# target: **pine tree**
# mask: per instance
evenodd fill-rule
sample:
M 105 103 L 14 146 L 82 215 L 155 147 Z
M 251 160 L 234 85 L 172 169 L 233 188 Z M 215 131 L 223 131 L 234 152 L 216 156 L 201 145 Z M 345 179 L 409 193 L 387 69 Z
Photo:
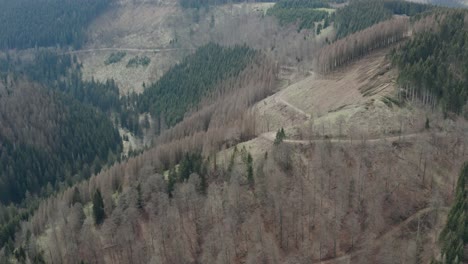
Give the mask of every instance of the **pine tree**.
M 137 208 L 141 210 L 144 208 L 144 204 L 142 196 L 141 185 L 139 182 L 136 189 L 137 189 Z
M 98 225 L 102 224 L 105 218 L 104 204 L 103 199 L 101 193 L 99 189 L 97 189 L 93 197 L 93 215 L 95 220 L 95 224 Z
M 468 244 L 468 163 L 465 163 L 461 171 L 457 184 L 455 201 L 448 215 L 446 225 L 442 231 L 439 240 L 442 249 L 443 263 L 458 263 L 463 259 L 464 249 L 464 245 Z
M 250 188 L 253 188 L 255 183 L 253 172 L 253 159 L 250 153 L 248 153 L 247 158 L 247 178 Z
M 276 136 L 274 143 L 276 145 L 278 145 L 283 142 L 283 141 L 286 137 L 286 135 L 284 129 L 285 128 L 282 128 L 278 130 Z

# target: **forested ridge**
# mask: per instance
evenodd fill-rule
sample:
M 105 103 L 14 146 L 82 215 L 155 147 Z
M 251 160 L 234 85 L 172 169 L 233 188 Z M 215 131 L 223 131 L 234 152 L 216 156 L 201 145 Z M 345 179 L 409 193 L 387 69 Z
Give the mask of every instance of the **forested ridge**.
M 455 194 L 455 199 L 448 215 L 446 224 L 440 235 L 439 241 L 441 246 L 442 260 L 440 263 L 460 263 L 464 260 L 468 260 L 468 255 L 465 256 L 464 248 L 468 245 L 468 163 L 465 163 L 461 169 L 457 183 Z
M 430 9 L 433 8 L 429 5 L 412 3 L 401 0 L 355 0 L 350 2 L 347 6 L 341 8 L 336 11 L 335 21 L 336 35 L 337 39 L 343 38 L 351 34 L 369 27 L 380 22 L 390 19 L 394 15 L 403 15 L 412 16 Z
M 460 10 L 451 10 L 438 12 L 431 16 L 427 17 L 425 23 L 431 25 L 431 29 L 416 32 L 416 35 L 393 55 L 394 63 L 399 67 L 399 74 L 398 81 L 401 86 L 404 87 L 408 97 L 412 99 L 419 98 L 425 103 L 434 105 L 438 102 L 445 112 L 462 113 L 467 100 L 468 84 L 468 63 L 468 51 L 467 47 L 468 43 L 467 12 Z
M 31 202 L 10 209 L 0 210 L 0 217 L 4 219 L 0 224 L 0 244 L 3 245 L 11 239 L 20 220 L 24 220 L 35 208 L 36 197 L 44 197 L 52 194 L 66 186 L 88 178 L 91 174 L 98 173 L 102 167 L 121 159 L 122 141 L 116 128 L 119 124 L 129 129 L 138 135 L 147 124 L 140 124 L 139 115 L 147 111 L 156 111 L 159 121 L 171 127 L 182 120 L 186 112 L 197 106 L 206 95 L 215 99 L 232 88 L 224 87 L 225 92 L 214 89 L 224 80 L 236 77 L 259 56 L 257 52 L 245 46 L 226 48 L 210 43 L 173 68 L 158 82 L 149 86 L 141 98 L 135 94 L 119 98 L 118 88 L 112 79 L 103 83 L 94 80 L 86 81 L 82 79 L 80 62 L 73 56 L 60 54 L 50 50 L 37 50 L 31 60 L 22 60 L 18 57 L 8 55 L 1 58 L 2 80 L 4 90 L 0 97 L 8 120 L 3 120 L 0 135 L 2 144 L 0 169 L 5 172 L 0 176 L 0 202 L 5 203 L 12 202 L 18 204 L 26 199 Z M 8 111 L 24 104 L 28 105 L 19 117 Z M 28 111 L 34 111 L 38 116 L 27 117 Z M 32 125 L 36 128 L 30 131 L 22 127 Z M 147 96 L 145 102 L 149 105 L 141 105 L 143 96 Z M 46 107 L 42 111 L 37 107 Z
M 26 218 L 33 211 L 39 197 L 46 197 L 66 186 L 88 178 L 93 174 L 99 172 L 102 167 L 121 159 L 122 141 L 118 132 L 104 111 L 106 107 L 101 108 L 101 99 L 106 102 L 113 98 L 106 95 L 97 98 L 102 86 L 113 87 L 111 83 L 102 84 L 93 82 L 84 82 L 77 77 L 67 80 L 66 76 L 74 76 L 73 72 L 80 72 L 71 70 L 72 57 L 61 57 L 46 51 L 38 51 L 33 61 L 23 61 L 18 57 L 8 55 L 1 58 L 0 109 L 0 202 L 5 205 L 11 203 L 18 206 L 11 205 L 12 210 L 4 211 L 5 206 L 0 208 L 0 246 L 12 238 L 20 220 Z M 87 103 L 87 98 L 95 101 Z
M 85 36 L 84 32 L 88 24 L 110 4 L 111 0 L 0 0 L 0 21 L 0 49 L 20 49 L 38 47 L 54 46 L 58 45 L 63 46 L 67 46 L 80 47 L 85 40 Z
M 94 16 L 105 10 L 112 0 L 74 0 L 75 11 L 56 5 L 61 14 L 50 12 L 51 29 L 43 34 L 14 38 L 13 28 L 4 45 L 0 28 L 0 49 L 35 47 L 29 50 L 0 52 L 0 263 L 299 263 L 430 263 L 458 263 L 468 242 L 467 202 L 468 164 L 463 166 L 456 182 L 458 168 L 468 157 L 467 123 L 449 112 L 468 114 L 468 47 L 468 11 L 453 11 L 397 0 L 351 0 L 348 5 L 341 0 L 280 0 L 263 15 L 263 5 L 232 5 L 229 13 L 210 6 L 240 2 L 245 0 L 178 0 L 182 8 L 157 4 L 150 11 L 169 11 L 168 26 L 176 21 L 170 12 L 186 12 L 200 16 L 186 33 L 194 36 L 191 45 L 200 47 L 176 64 L 153 83 L 144 80 L 142 93 L 130 92 L 104 76 L 148 70 L 159 78 L 161 65 L 171 56 L 128 49 L 128 53 L 107 51 L 103 54 L 73 55 L 69 46 L 78 47 L 87 41 L 83 31 Z M 417 104 L 386 104 L 385 98 L 396 95 L 412 100 L 419 99 L 427 108 Z M 147 8 L 153 2 L 125 0 L 122 8 Z M 54 18 L 73 21 L 73 26 L 54 30 Z M 173 30 L 179 42 L 185 41 L 184 32 Z M 438 254 L 437 235 L 447 221 L 438 241 L 443 254 Z M 46 6 L 60 0 L 36 0 Z M 238 36 L 245 36 L 246 44 L 236 45 Z M 399 77 L 395 85 L 396 73 L 391 62 L 399 68 Z M 96 78 L 83 79 L 95 69 Z M 335 27 L 318 36 L 322 27 Z M 217 12 L 233 18 L 220 19 Z M 438 102 L 446 115 L 434 107 Z
M 323 10 L 319 10 L 316 8 L 328 8 L 330 7 L 328 3 L 322 0 L 307 1 L 301 0 L 282 0 L 274 4 L 276 5 L 269 9 L 268 8 L 267 15 L 275 16 L 278 20 L 281 25 L 284 25 L 294 23 L 298 23 L 298 31 L 304 28 L 314 28 L 316 22 L 319 22 L 326 19 L 325 26 L 326 28 L 329 24 L 330 17 L 328 12 Z
M 81 69 L 81 65 L 74 56 L 66 54 L 60 55 L 55 52 L 44 50 L 39 50 L 35 55 L 33 62 L 24 66 L 24 70 L 29 77 L 34 81 L 44 84 L 49 88 L 66 94 L 82 103 L 90 105 L 100 109 L 103 113 L 108 113 L 112 111 L 116 112 L 120 112 L 120 100 L 118 87 L 112 79 L 103 82 L 99 82 L 92 79 L 89 81 L 83 80 Z
M 217 86 L 221 81 L 238 76 L 244 69 L 256 56 L 257 52 L 245 46 L 223 47 L 217 44 L 211 43 L 200 48 L 192 55 L 188 56 L 183 61 L 172 68 L 155 83 L 147 87 L 142 94 L 137 97 L 137 107 L 140 112 L 149 112 L 159 122 L 163 122 L 168 126 L 172 126 L 181 121 L 186 113 L 193 108 L 196 107 L 203 97 L 211 95 Z

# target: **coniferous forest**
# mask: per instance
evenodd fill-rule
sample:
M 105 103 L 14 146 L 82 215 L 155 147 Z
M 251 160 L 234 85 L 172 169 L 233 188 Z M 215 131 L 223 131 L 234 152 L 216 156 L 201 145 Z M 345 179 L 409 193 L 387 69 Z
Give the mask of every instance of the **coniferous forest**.
M 71 0 L 0 0 L 0 19 L 2 26 L 0 29 L 0 49 L 12 49 L 16 48 L 21 49 L 28 48 L 54 46 L 58 45 L 63 46 L 72 46 L 76 48 L 81 46 L 85 39 L 84 31 L 89 22 L 108 7 L 110 0 L 83 0 L 79 1 Z
M 200 48 L 192 55 L 187 57 L 183 61 L 172 68 L 157 82 L 148 87 L 137 99 L 137 107 L 140 112 L 150 112 L 157 121 L 164 122 L 169 126 L 173 126 L 182 120 L 186 112 L 197 106 L 203 96 L 207 96 L 214 92 L 217 84 L 222 80 L 237 77 L 247 65 L 252 62 L 257 54 L 257 52 L 246 46 L 238 46 L 227 48 L 211 43 Z
M 425 103 L 430 101 L 433 105 L 437 102 L 441 105 L 445 112 L 454 112 L 460 114 L 467 100 L 468 84 L 467 75 L 468 77 L 468 51 L 467 47 L 468 39 L 467 16 L 466 11 L 440 11 L 428 18 L 431 24 L 434 24 L 434 30 L 424 30 L 416 34 L 415 38 L 405 44 L 401 49 L 396 51 L 394 55 L 394 63 L 400 68 L 399 81 L 402 86 L 407 88 L 408 93 L 412 93 L 411 97 L 420 97 Z
M 298 23 L 298 31 L 305 28 L 311 29 L 316 25 L 314 23 L 327 19 L 325 24 L 329 24 L 329 13 L 326 11 L 318 9 L 316 8 L 328 8 L 330 7 L 328 3 L 320 0 L 316 1 L 307 1 L 299 0 L 291 1 L 283 0 L 278 2 L 271 8 L 267 10 L 267 15 L 275 16 L 278 20 L 281 25 L 284 25 L 294 23 Z
M 379 0 L 375 1 L 363 0 L 355 0 L 350 2 L 350 4 L 343 8 L 336 10 L 335 25 L 337 31 L 336 36 L 339 39 L 351 34 L 369 27 L 380 22 L 390 19 L 394 15 L 405 15 L 412 16 L 428 10 L 432 8 L 430 5 L 412 3 L 401 0 Z

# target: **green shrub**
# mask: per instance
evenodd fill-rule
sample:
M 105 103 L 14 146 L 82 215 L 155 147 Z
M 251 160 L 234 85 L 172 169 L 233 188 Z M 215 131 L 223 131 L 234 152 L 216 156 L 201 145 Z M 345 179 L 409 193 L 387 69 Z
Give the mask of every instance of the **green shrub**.
M 108 65 L 120 62 L 126 55 L 126 52 L 118 52 L 116 53 L 111 53 L 109 57 L 108 57 L 104 63 L 106 64 L 104 65 Z

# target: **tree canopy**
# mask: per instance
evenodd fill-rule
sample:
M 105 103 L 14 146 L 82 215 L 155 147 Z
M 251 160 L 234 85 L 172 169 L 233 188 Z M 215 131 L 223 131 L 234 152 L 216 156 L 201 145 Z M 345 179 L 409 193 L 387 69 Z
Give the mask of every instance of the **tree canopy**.
M 0 0 L 0 20 L 2 24 L 0 28 L 0 49 L 26 48 L 56 46 L 54 45 L 80 47 L 85 39 L 84 31 L 89 22 L 108 7 L 111 0 Z
M 150 112 L 154 118 L 170 126 L 174 125 L 183 119 L 184 115 L 192 108 L 197 107 L 203 97 L 215 91 L 216 86 L 223 80 L 238 76 L 243 69 L 255 58 L 257 52 L 245 46 L 223 47 L 217 44 L 210 43 L 200 48 L 193 54 L 185 58 L 183 61 L 172 68 L 155 83 L 149 86 L 137 99 L 138 108 L 140 112 Z
M 355 32 L 360 31 L 380 22 L 390 19 L 394 14 L 399 15 L 405 15 L 412 16 L 430 9 L 433 6 L 408 2 L 400 0 L 355 0 L 350 2 L 350 4 L 336 11 L 335 26 L 337 31 L 336 35 L 337 39 L 343 38 Z
M 447 218 L 447 222 L 441 233 L 439 241 L 441 245 L 442 256 L 444 263 L 461 263 L 464 257 L 464 245 L 468 245 L 468 163 L 465 163 L 462 168 L 458 179 L 455 196 L 455 200 L 451 208 Z
M 394 54 L 394 62 L 399 68 L 399 73 L 398 82 L 404 87 L 410 87 L 416 89 L 416 93 L 420 95 L 427 92 L 438 99 L 440 104 L 444 110 L 457 113 L 461 113 L 467 100 L 468 86 L 468 63 L 468 30 L 465 19 L 467 11 L 457 10 L 442 12 L 438 16 L 440 21 L 436 22 L 437 29 L 425 31 L 417 33 L 415 37 Z

